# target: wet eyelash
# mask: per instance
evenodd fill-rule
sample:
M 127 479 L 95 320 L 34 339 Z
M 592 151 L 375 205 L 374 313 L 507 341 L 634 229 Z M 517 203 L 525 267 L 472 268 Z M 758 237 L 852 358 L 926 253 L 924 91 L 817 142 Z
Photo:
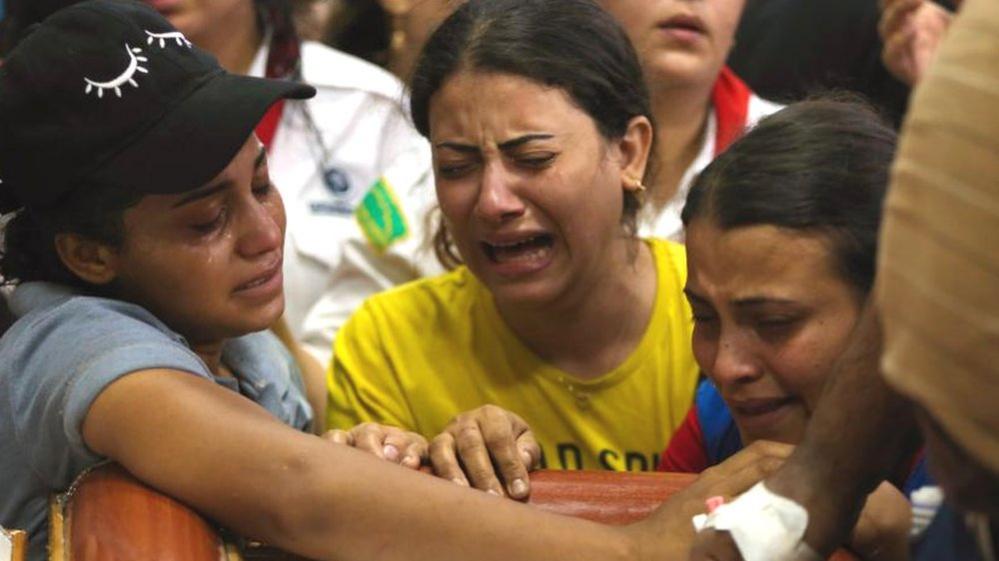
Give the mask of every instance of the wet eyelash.
M 103 98 L 104 91 L 109 91 L 113 90 L 118 98 L 122 97 L 121 87 L 126 84 L 129 84 L 136 88 L 140 87 L 134 79 L 136 72 L 148 73 L 148 69 L 142 66 L 141 63 L 148 62 L 147 58 L 139 54 L 143 52 L 141 48 L 131 48 L 126 42 L 125 46 L 126 52 L 129 58 L 129 63 L 125 70 L 118 76 L 110 81 L 100 82 L 85 77 L 84 79 L 87 85 L 85 90 L 85 94 L 89 94 L 96 89 L 96 94 L 98 98 Z
M 211 233 L 216 230 L 223 223 L 227 213 L 225 208 L 223 208 L 218 213 L 211 221 L 193 225 L 193 229 L 203 234 Z

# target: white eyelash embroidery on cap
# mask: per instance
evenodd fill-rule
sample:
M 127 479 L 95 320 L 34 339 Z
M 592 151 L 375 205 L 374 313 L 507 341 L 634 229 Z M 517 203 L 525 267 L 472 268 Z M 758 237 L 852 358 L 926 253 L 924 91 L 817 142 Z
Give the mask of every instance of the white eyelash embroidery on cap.
M 89 94 L 96 89 L 96 94 L 98 98 L 102 98 L 105 90 L 113 90 L 118 98 L 122 97 L 121 87 L 127 83 L 137 88 L 139 87 L 133 78 L 136 72 L 148 73 L 148 69 L 140 65 L 141 62 L 148 62 L 147 58 L 139 54 L 143 50 L 140 48 L 131 48 L 126 42 L 125 46 L 129 59 L 129 65 L 119 76 L 109 81 L 103 82 L 98 82 L 85 77 L 84 79 L 87 85 L 85 90 L 85 94 Z
M 163 33 L 154 33 L 145 29 L 145 32 L 148 37 L 147 44 L 151 45 L 158 40 L 160 48 L 165 48 L 167 40 L 175 40 L 178 46 L 184 46 L 191 48 L 192 44 L 182 33 L 178 31 Z

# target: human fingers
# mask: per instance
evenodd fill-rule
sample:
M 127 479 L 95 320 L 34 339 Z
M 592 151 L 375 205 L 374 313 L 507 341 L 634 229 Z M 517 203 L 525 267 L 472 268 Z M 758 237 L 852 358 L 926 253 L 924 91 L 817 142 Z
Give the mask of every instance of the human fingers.
M 719 465 L 705 470 L 695 483 L 701 493 L 712 496 L 720 496 L 730 499 L 746 491 L 755 484 L 778 470 L 783 464 L 787 456 L 781 454 L 785 451 L 775 448 L 770 448 L 766 451 L 776 450 L 776 454 L 761 453 L 744 455 L 738 462 L 732 462 L 738 458 L 733 457 Z
M 392 427 L 386 431 L 383 450 L 389 446 L 393 447 L 399 451 L 398 463 L 406 467 L 413 469 L 419 468 L 427 456 L 429 446 L 426 439 L 423 436 L 416 433 Z
M 350 431 L 354 440 L 354 446 L 359 449 L 370 453 L 381 459 L 385 459 L 395 463 L 399 460 L 399 450 L 393 446 L 386 446 L 384 442 L 385 436 L 385 427 L 375 423 L 364 423 L 354 427 Z
M 849 543 L 851 548 L 867 560 L 878 561 L 903 558 L 909 544 L 909 536 L 912 523 L 912 509 L 910 503 L 900 491 L 888 482 L 882 482 L 880 486 L 868 497 L 851 534 Z
M 914 56 L 913 50 L 915 38 L 915 33 L 913 31 L 907 34 L 903 33 L 896 33 L 885 41 L 882 53 L 882 61 L 886 69 L 899 80 L 911 86 L 918 80 L 919 69 Z
M 541 457 L 541 448 L 532 431 L 527 430 L 516 437 L 517 448 L 521 459 L 528 471 L 532 471 L 540 467 Z
M 343 445 L 354 446 L 353 438 L 349 432 L 341 429 L 333 429 L 325 432 L 321 437 L 325 440 L 327 440 L 336 444 L 345 444 Z
M 510 497 L 523 500 L 529 496 L 528 466 L 532 463 L 530 459 L 526 462 L 516 438 L 530 432 L 526 423 L 516 415 L 498 407 L 488 405 L 480 409 L 477 421 L 492 465 L 496 470 Z M 528 446 L 533 439 L 532 435 L 524 440 Z M 462 455 L 462 460 L 467 467 L 469 463 Z
M 729 458 L 709 470 L 722 476 L 740 471 L 758 462 L 763 458 L 786 459 L 794 449 L 793 445 L 773 441 L 757 440 L 747 446 Z
M 455 448 L 468 480 L 473 487 L 500 496 L 504 495 L 503 489 L 495 472 L 487 445 L 478 422 L 474 414 L 460 417 L 450 430 L 455 439 Z
M 529 425 L 518 415 L 510 411 L 499 409 L 506 414 L 509 419 L 511 424 L 511 428 L 519 455 L 522 462 L 528 471 L 536 469 L 540 466 L 541 458 L 541 448 L 534 435 Z
M 911 25 L 916 12 L 921 8 L 925 0 L 895 0 L 885 6 L 878 23 L 878 31 L 882 41 L 886 41 L 893 35 L 897 33 L 906 25 Z
M 434 438 L 430 444 L 429 456 L 435 474 L 439 477 L 446 479 L 463 486 L 469 486 L 469 483 L 461 467 L 458 459 L 455 440 L 452 434 L 448 432 L 443 432 Z

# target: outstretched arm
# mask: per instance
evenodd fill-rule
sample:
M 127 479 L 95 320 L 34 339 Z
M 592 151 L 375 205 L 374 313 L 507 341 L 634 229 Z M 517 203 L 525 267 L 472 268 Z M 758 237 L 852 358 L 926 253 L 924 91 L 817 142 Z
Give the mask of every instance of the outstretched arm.
M 239 532 L 296 553 L 318 559 L 368 560 L 383 559 L 491 560 L 572 558 L 584 560 L 633 559 L 641 543 L 669 539 L 651 532 L 628 532 L 584 521 L 543 513 L 513 501 L 502 500 L 395 466 L 349 447 L 337 446 L 284 426 L 255 404 L 206 380 L 178 371 L 150 370 L 130 374 L 109 385 L 96 399 L 85 418 L 83 432 L 86 443 L 93 451 L 118 461 L 141 480 L 181 500 Z M 656 551 L 656 547 L 642 546 L 641 550 Z

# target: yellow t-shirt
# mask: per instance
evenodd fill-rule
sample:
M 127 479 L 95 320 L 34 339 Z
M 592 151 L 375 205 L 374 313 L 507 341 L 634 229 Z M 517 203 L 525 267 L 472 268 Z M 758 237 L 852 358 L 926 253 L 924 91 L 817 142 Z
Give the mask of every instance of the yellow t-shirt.
M 596 379 L 581 381 L 541 360 L 518 339 L 499 316 L 490 293 L 465 267 L 434 278 L 417 281 L 369 298 L 341 330 L 335 339 L 333 364 L 327 378 L 329 394 L 328 428 L 348 428 L 360 422 L 371 421 L 402 427 L 432 438 L 457 414 L 485 404 L 495 404 L 521 415 L 530 425 L 543 449 L 543 466 L 552 469 L 598 469 L 639 471 L 656 469 L 659 455 L 691 406 L 698 373 L 691 350 L 691 312 L 682 291 L 687 273 L 682 245 L 650 239 L 658 277 L 655 305 L 651 320 L 638 346 L 620 366 Z

